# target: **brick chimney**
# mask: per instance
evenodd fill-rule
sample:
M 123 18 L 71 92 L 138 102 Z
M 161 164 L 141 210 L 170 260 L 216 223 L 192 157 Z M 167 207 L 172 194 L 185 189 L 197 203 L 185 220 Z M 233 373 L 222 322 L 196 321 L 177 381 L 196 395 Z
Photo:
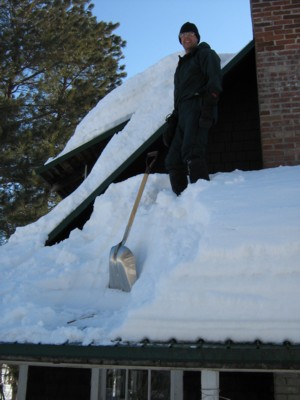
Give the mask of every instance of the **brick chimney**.
M 260 117 L 261 138 L 264 169 L 281 165 L 300 165 L 300 0 L 250 0 L 251 8 L 253 31 L 255 43 L 258 90 Z

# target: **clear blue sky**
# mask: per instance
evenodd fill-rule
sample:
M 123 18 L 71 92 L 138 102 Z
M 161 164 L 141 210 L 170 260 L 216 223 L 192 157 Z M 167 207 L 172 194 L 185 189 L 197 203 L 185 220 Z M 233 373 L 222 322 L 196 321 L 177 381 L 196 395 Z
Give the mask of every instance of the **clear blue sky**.
M 94 0 L 95 7 L 93 12 L 98 21 L 113 22 L 120 22 L 120 27 L 113 32 L 120 36 L 128 43 L 123 51 L 125 58 L 126 71 L 129 77 L 143 71 L 166 56 L 182 49 L 178 39 L 178 33 L 182 24 L 188 21 L 196 24 L 201 36 L 201 40 L 210 44 L 213 49 L 220 53 L 234 53 L 239 51 L 253 38 L 250 11 L 250 0 Z

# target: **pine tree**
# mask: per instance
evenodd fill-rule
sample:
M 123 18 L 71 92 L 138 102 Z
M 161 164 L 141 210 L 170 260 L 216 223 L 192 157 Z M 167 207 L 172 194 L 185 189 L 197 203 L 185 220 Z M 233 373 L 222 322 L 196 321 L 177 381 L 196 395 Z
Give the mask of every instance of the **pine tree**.
M 98 22 L 92 13 L 93 5 L 89 0 L 47 0 L 0 0 L 0 158 L 0 243 L 14 231 L 16 226 L 24 225 L 35 220 L 49 210 L 59 200 L 35 173 L 35 169 L 59 152 L 72 134 L 77 124 L 98 101 L 121 83 L 126 74 L 124 70 L 125 66 L 119 64 L 123 58 L 122 49 L 127 43 L 113 32 L 120 24 L 109 22 Z

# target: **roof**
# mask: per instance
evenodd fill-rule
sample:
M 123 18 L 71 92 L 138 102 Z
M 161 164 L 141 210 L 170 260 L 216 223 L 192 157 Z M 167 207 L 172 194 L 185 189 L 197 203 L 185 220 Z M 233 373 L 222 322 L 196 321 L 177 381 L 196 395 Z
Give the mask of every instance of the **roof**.
M 223 75 L 225 75 L 229 72 L 233 70 L 240 62 L 243 58 L 247 56 L 252 49 L 254 49 L 255 44 L 253 39 L 247 45 L 230 60 L 222 69 Z
M 89 208 L 93 203 L 96 197 L 102 194 L 112 182 L 117 182 L 122 175 L 126 175 L 126 169 L 130 167 L 131 168 L 133 163 L 141 158 L 144 159 L 144 154 L 151 150 L 151 146 L 161 137 L 163 126 L 146 141 L 118 168 L 106 179 L 72 212 L 48 235 L 48 239 L 45 245 L 50 245 L 60 240 L 60 238 L 65 238 L 65 232 L 70 229 L 71 224 L 77 225 L 76 219 L 80 217 L 82 213 L 89 209 Z M 70 166 L 70 159 L 67 154 L 66 157 L 63 161 L 63 165 Z M 75 153 L 71 158 L 78 160 L 82 157 L 82 153 Z M 60 160 L 59 163 L 54 165 L 55 170 L 59 170 L 61 167 Z M 138 169 L 142 168 L 139 165 L 145 165 L 138 161 Z M 139 173 L 143 171 L 139 169 Z M 108 134 L 104 136 L 108 137 Z M 97 145 L 100 143 L 94 143 Z
M 80 146 L 66 154 L 62 155 L 51 162 L 38 169 L 37 173 L 47 181 L 57 193 L 64 197 L 66 197 L 76 189 L 84 179 L 85 175 L 89 173 L 105 147 L 115 133 L 123 129 L 128 122 L 128 120 L 122 123 Z M 103 193 L 112 182 L 117 182 L 130 176 L 134 173 L 142 173 L 144 167 L 143 160 L 147 152 L 152 150 L 153 143 L 155 146 L 155 150 L 159 150 L 161 161 L 166 150 L 160 138 L 164 128 L 163 124 L 159 129 L 155 131 L 151 137 L 146 141 L 116 170 L 98 187 L 72 212 L 63 220 L 49 234 L 45 245 L 51 245 L 67 237 L 70 231 L 75 227 L 82 227 L 83 224 L 81 216 L 84 215 L 83 221 L 86 221 L 90 215 L 93 203 L 96 197 Z M 224 76 L 235 70 L 241 60 L 247 56 L 254 47 L 254 41 L 252 40 L 235 56 L 223 67 L 223 72 Z M 153 172 L 165 172 L 162 161 L 154 168 Z
M 203 182 L 192 186 L 178 199 L 171 193 L 167 176 L 153 176 L 149 179 L 154 195 L 145 206 L 136 225 L 135 240 L 141 237 L 147 242 L 147 252 L 141 247 L 141 253 L 147 253 L 146 261 L 127 308 L 122 294 L 107 290 L 107 239 L 100 240 L 99 234 L 109 228 L 113 216 L 119 222 L 130 202 L 127 197 L 138 177 L 118 185 L 113 185 L 94 204 L 96 219 L 91 221 L 91 231 L 87 223 L 82 232 L 75 232 L 68 241 L 51 249 L 44 248 L 40 232 L 44 232 L 52 216 L 46 216 L 37 230 L 38 246 L 30 247 L 36 236 L 18 234 L 3 253 L 3 305 L 6 310 L 2 332 L 2 340 L 8 343 L 0 345 L 0 354 L 3 359 L 12 362 L 73 363 L 77 364 L 146 366 L 204 368 L 299 369 L 299 363 L 299 338 L 299 309 L 297 280 L 299 269 L 299 227 L 295 222 L 299 214 L 291 211 L 299 208 L 295 201 L 299 193 L 296 176 L 299 168 L 283 168 L 256 172 L 220 174 L 214 177 L 212 184 Z M 90 308 L 98 301 L 99 311 L 87 327 L 83 317 L 66 321 L 68 313 L 73 316 L 75 303 L 86 312 L 88 299 Z M 15 260 L 15 243 L 19 250 L 22 243 L 26 260 Z M 168 210 L 179 212 L 177 225 L 169 216 Z M 163 222 L 164 230 L 152 224 L 146 224 L 154 220 Z M 73 300 L 71 310 L 67 311 L 68 298 Z M 28 299 L 36 300 L 34 312 Z M 50 297 L 53 301 L 52 313 L 48 308 Z M 189 212 L 193 199 L 201 200 L 193 203 L 193 214 Z M 85 251 L 76 252 L 84 241 Z M 18 305 L 29 305 L 24 312 Z M 21 281 L 26 291 L 18 290 Z M 107 165 L 103 162 L 96 175 Z M 60 320 L 56 326 L 56 309 Z M 97 276 L 100 285 L 93 286 Z M 104 173 L 91 188 L 97 186 Z M 72 322 L 79 321 L 76 326 L 68 326 Z M 183 341 L 169 340 L 172 336 Z M 10 297 L 10 293 L 15 293 L 15 300 Z M 169 232 L 179 233 L 175 238 Z M 252 341 L 258 337 L 264 342 Z M 11 276 L 12 265 L 16 273 Z M 37 344 L 24 344 L 26 340 Z M 19 344 L 9 343 L 17 339 Z M 114 207 L 116 199 L 121 201 Z M 201 236 L 205 226 L 205 237 Z M 148 336 L 152 341 L 142 339 Z M 223 341 L 230 337 L 233 341 Z M 237 190 L 232 191 L 233 183 Z M 189 217 L 182 219 L 183 214 Z
M 106 145 L 114 134 L 124 128 L 128 122 L 128 120 L 112 128 L 88 142 L 71 151 L 70 152 L 59 157 L 37 169 L 37 173 L 52 187 L 52 190 L 56 191 L 60 196 L 64 198 L 74 191 L 84 179 L 85 175 L 88 174 Z
M 138 343 L 126 343 L 118 342 L 110 346 L 85 346 L 73 344 L 57 345 L 15 344 L 0 344 L 0 360 L 7 363 L 54 364 L 85 366 L 111 367 L 168 368 L 194 369 L 243 370 L 287 370 L 300 370 L 300 345 L 294 345 L 288 342 L 278 345 L 263 343 L 257 341 L 250 343 L 234 343 L 230 341 L 219 343 L 211 343 L 200 340 L 192 343 L 184 343 L 172 341 L 166 343 L 145 341 Z

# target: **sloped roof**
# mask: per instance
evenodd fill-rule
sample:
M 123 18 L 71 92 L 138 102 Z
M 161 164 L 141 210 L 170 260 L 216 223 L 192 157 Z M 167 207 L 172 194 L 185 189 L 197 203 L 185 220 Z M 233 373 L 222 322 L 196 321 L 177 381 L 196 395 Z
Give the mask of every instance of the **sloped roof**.
M 271 256 L 263 252 L 264 248 L 256 248 L 257 254 L 257 258 L 253 257 L 254 253 L 250 254 L 249 264 L 245 263 L 241 263 L 239 257 L 233 260 L 229 257 L 232 255 L 232 249 L 228 250 L 229 262 L 221 273 L 214 274 L 218 268 L 220 263 L 220 259 L 216 258 L 215 263 L 209 272 L 204 268 L 200 271 L 198 277 L 198 268 L 193 269 L 196 275 L 189 276 L 189 282 L 188 289 L 190 289 L 192 281 L 197 277 L 198 279 L 197 294 L 194 289 L 194 295 L 204 296 L 204 306 L 201 311 L 205 313 L 205 309 L 214 310 L 213 317 L 216 324 L 214 327 L 218 326 L 222 332 L 218 332 L 218 328 L 212 332 L 210 322 L 211 314 L 204 318 L 200 317 L 198 321 L 198 325 L 192 334 L 190 328 L 187 329 L 183 318 L 179 320 L 176 331 L 168 326 L 168 332 L 174 332 L 180 339 L 180 333 L 181 325 L 185 325 L 185 330 L 193 338 L 197 337 L 197 332 L 201 329 L 204 335 L 206 331 L 210 329 L 210 336 L 208 335 L 205 339 L 218 340 L 213 338 L 217 336 L 223 339 L 229 335 L 233 335 L 227 337 L 235 337 L 236 342 L 229 341 L 223 342 L 210 342 L 203 340 L 178 342 L 174 339 L 167 342 L 160 342 L 159 340 L 152 342 L 148 340 L 127 342 L 120 339 L 110 346 L 98 345 L 91 341 L 89 346 L 84 346 L 82 342 L 77 344 L 73 342 L 62 345 L 16 344 L 0 344 L 0 358 L 9 362 L 22 362 L 61 363 L 105 365 L 119 365 L 173 367 L 176 366 L 180 367 L 188 365 L 191 368 L 227 368 L 266 369 L 279 370 L 299 369 L 299 346 L 288 342 L 281 342 L 286 334 L 290 335 L 290 330 L 293 330 L 293 338 L 297 338 L 299 330 L 297 330 L 298 321 L 291 318 L 287 321 L 281 314 L 282 319 L 277 318 L 278 310 L 274 306 L 274 301 L 280 303 L 284 296 L 277 298 L 272 289 L 272 297 L 268 292 L 269 298 L 259 299 L 258 303 L 253 302 L 251 310 L 255 318 L 249 321 L 239 317 L 244 315 L 244 306 L 238 307 L 241 314 L 232 314 L 237 320 L 227 320 L 227 324 L 218 316 L 222 315 L 222 310 L 219 311 L 221 299 L 225 299 L 227 294 L 232 295 L 231 291 L 235 289 L 232 279 L 235 274 L 240 274 L 247 281 L 255 276 L 261 285 L 254 285 L 250 289 L 259 286 L 260 293 L 264 291 L 264 286 L 267 281 L 269 285 L 271 280 L 276 274 L 277 285 L 279 281 L 278 292 L 284 278 L 286 282 L 283 289 L 289 289 L 295 296 L 290 298 L 297 298 L 296 279 L 294 286 L 291 285 L 289 279 L 285 279 L 288 274 L 288 278 L 295 279 L 292 275 L 297 269 L 298 264 L 293 258 L 293 262 L 285 262 L 292 259 L 285 257 L 280 261 L 270 264 L 265 268 L 261 268 L 261 262 L 265 267 L 266 257 L 260 258 L 262 252 L 264 256 Z M 238 334 L 240 329 L 252 340 L 257 333 L 263 336 L 265 333 L 265 326 L 261 318 L 258 322 L 263 323 L 259 326 L 253 326 L 253 320 L 257 321 L 257 313 L 264 314 L 263 305 L 267 304 L 269 308 L 271 301 L 273 309 L 271 315 L 275 316 L 275 320 L 268 321 L 270 330 L 276 325 L 279 330 L 277 344 L 262 343 L 259 341 L 244 343 L 238 342 Z M 177 280 L 178 286 L 173 287 L 174 281 L 172 283 L 173 272 L 168 278 L 167 283 L 160 292 L 159 307 L 166 306 L 166 299 L 168 299 L 168 313 L 170 310 L 171 303 L 170 298 L 175 300 L 182 287 L 182 281 L 185 277 L 187 265 L 183 265 L 181 275 L 177 273 Z M 135 315 L 143 327 L 145 332 L 150 332 L 145 322 L 145 316 L 152 315 L 152 320 L 148 321 L 151 326 L 155 322 L 158 334 L 161 334 L 163 324 L 167 325 L 167 321 L 162 320 L 163 313 L 157 320 L 157 312 L 151 314 L 151 307 L 151 303 L 147 310 L 143 309 Z M 238 173 L 232 175 L 232 180 L 225 180 L 224 185 L 230 188 L 234 182 L 240 182 L 240 192 L 244 191 L 242 187 L 245 183 Z M 212 191 L 206 196 L 206 204 L 212 202 L 212 199 L 220 196 L 220 185 L 218 191 L 213 191 L 217 178 L 213 185 L 208 186 Z M 62 249 L 60 246 L 56 246 L 55 253 L 51 260 L 51 265 L 56 274 L 59 264 L 55 264 L 56 268 L 53 266 Z M 125 327 L 125 331 L 133 332 L 135 328 L 134 323 L 134 317 L 132 313 Z M 246 207 L 242 204 L 242 209 L 244 213 L 253 199 L 249 199 L 248 203 L 243 196 L 238 205 L 236 202 L 235 214 L 241 203 L 246 202 Z M 263 192 L 262 187 L 267 182 L 269 186 L 272 180 L 268 178 L 267 181 L 259 181 L 256 188 L 259 193 Z M 214 229 L 212 252 L 215 254 L 217 237 Z M 209 309 L 208 300 L 209 295 L 218 301 Z M 27 272 L 27 266 L 33 267 L 29 259 L 27 264 L 21 265 L 22 273 Z M 151 271 L 155 267 L 161 269 L 162 263 L 155 263 L 152 258 L 151 267 Z M 237 229 L 233 226 L 226 225 L 227 232 L 227 236 L 230 236 L 230 232 Z M 273 185 L 278 186 L 278 177 L 275 170 L 273 178 Z M 42 329 L 42 321 L 38 321 L 39 317 L 35 315 L 34 317 L 38 324 L 34 325 Z M 163 195 L 159 200 L 165 204 L 167 199 L 164 193 L 159 193 Z M 226 204 L 232 208 L 232 198 L 229 193 L 229 197 Z M 245 300 L 251 302 L 253 298 L 253 293 L 245 293 L 249 296 Z M 272 202 L 273 206 L 275 205 L 275 213 L 278 209 L 278 205 L 283 206 L 282 202 L 276 203 Z M 205 200 L 205 190 L 201 192 L 201 202 Z M 224 213 L 224 195 L 219 201 L 223 201 L 223 206 L 219 211 Z M 229 301 L 227 296 L 227 309 L 230 309 L 233 303 Z M 49 284 L 48 274 L 41 282 Z M 241 229 L 234 237 L 236 242 L 241 234 Z M 294 305 L 293 311 L 297 318 L 297 305 Z M 50 282 L 53 286 L 55 292 L 57 289 L 56 282 Z M 73 268 L 76 258 L 76 256 L 70 260 Z M 183 311 L 184 319 L 188 311 L 187 306 Z M 261 206 L 263 198 L 258 196 L 259 204 Z M 189 319 L 193 325 L 197 317 Z M 100 324 L 95 321 L 95 329 L 98 329 Z M 205 256 L 200 263 L 205 266 Z M 189 194 L 196 194 L 193 187 Z M 24 326 L 20 323 L 19 329 L 23 331 Z M 293 206 L 294 203 L 289 199 L 289 206 Z M 270 215 L 273 219 L 274 210 L 271 210 Z M 210 293 L 205 293 L 208 284 Z M 201 255 L 203 256 L 205 249 L 201 248 Z M 236 321 L 240 322 L 242 326 L 236 326 Z M 134 340 L 134 333 L 126 337 L 130 337 Z M 262 310 L 256 308 L 259 302 Z M 253 328 L 248 335 L 247 328 Z M 68 332 L 72 338 L 72 332 L 71 328 Z M 235 263 L 234 270 L 229 267 Z M 147 279 L 146 277 L 141 277 L 140 281 Z M 204 206 L 200 211 L 207 211 Z M 199 226 L 199 219 L 194 222 Z M 295 186 L 295 178 L 292 178 L 293 184 Z M 37 289 L 41 289 L 43 286 L 38 285 Z M 17 312 L 17 319 L 20 315 L 18 309 Z M 22 341 L 19 335 L 16 340 Z M 67 327 L 63 325 L 63 333 Z M 71 272 L 66 270 L 66 272 L 69 276 Z M 196 308 L 197 316 L 199 311 L 197 306 Z M 196 268 L 199 265 L 196 259 Z M 45 255 L 47 249 L 43 248 Z M 13 328 L 10 333 L 14 335 Z M 139 287 L 141 292 L 144 287 Z M 216 315 L 216 310 L 221 313 Z M 265 173 L 269 176 L 269 170 Z M 225 255 L 222 253 L 222 261 Z M 268 273 L 272 268 L 272 274 Z M 284 321 L 288 323 L 284 327 Z M 86 329 L 82 326 L 82 332 Z M 152 337 L 156 337 L 152 331 Z M 281 313 L 286 315 L 287 311 Z M 240 213 L 236 218 L 241 217 Z M 195 219 L 196 214 L 191 218 Z M 221 239 L 224 240 L 224 233 Z M 93 337 L 88 333 L 89 338 Z M 245 195 L 250 192 L 245 191 Z M 270 260 L 274 260 L 274 255 Z M 73 272 L 73 276 L 78 272 Z M 226 295 L 220 297 L 219 294 Z M 259 174 L 263 175 L 262 170 Z M 148 254 L 149 259 L 152 255 Z M 69 263 L 69 257 L 66 261 Z M 6 271 L 10 272 L 7 267 Z M 286 309 L 288 304 L 285 303 Z M 95 335 L 99 334 L 98 330 Z M 183 204 L 181 201 L 181 209 Z M 263 223 L 259 226 L 263 227 Z M 157 271 L 155 277 L 157 279 Z M 288 322 L 292 322 L 291 326 Z M 56 292 L 52 294 L 55 296 Z M 202 215 L 203 213 L 197 212 Z M 88 240 L 91 241 L 89 236 Z
M 89 141 L 53 160 L 37 170 L 38 174 L 44 178 L 52 187 L 56 191 L 64 198 L 74 191 L 83 180 L 86 173 L 88 174 L 105 147 L 114 134 L 122 130 L 128 122 L 128 120 L 100 134 L 96 137 Z M 151 137 L 147 140 L 117 169 L 109 176 L 74 210 L 52 231 L 49 234 L 46 245 L 50 245 L 67 237 L 70 230 L 77 226 L 81 227 L 80 216 L 84 213 L 89 217 L 94 199 L 99 195 L 103 193 L 112 182 L 116 182 L 128 177 L 133 173 L 142 173 L 144 167 L 143 160 L 147 152 L 152 150 L 153 143 L 155 145 L 155 149 L 160 151 L 160 163 L 155 167 L 154 172 L 164 172 L 163 161 L 164 155 L 166 150 L 160 138 L 164 128 L 163 124 L 159 129 L 155 131 Z M 254 47 L 254 41 L 252 40 L 222 68 L 224 77 L 230 72 L 234 71 L 242 59 L 247 56 Z M 125 172 L 129 169 L 131 172 Z
M 106 145 L 114 134 L 122 130 L 127 125 L 128 120 L 111 129 L 96 137 L 88 142 L 83 144 L 77 148 L 59 157 L 37 169 L 37 173 L 52 187 L 52 190 L 56 192 L 63 198 L 67 196 L 74 191 L 74 189 L 80 185 L 93 166 Z
M 93 203 L 96 197 L 104 193 L 108 186 L 113 182 L 117 182 L 121 175 L 125 172 L 127 168 L 131 167 L 132 163 L 140 157 L 144 159 L 143 154 L 151 150 L 151 146 L 157 139 L 161 137 L 163 126 L 158 130 L 146 141 L 122 164 L 95 189 L 88 197 L 58 225 L 48 236 L 48 240 L 46 241 L 46 245 L 50 245 L 60 240 L 60 238 L 65 238 L 65 232 L 70 230 L 71 225 L 78 226 L 76 219 L 80 217 L 83 212 L 86 212 Z M 75 152 L 74 158 L 78 161 L 82 153 Z M 67 158 L 63 163 L 69 166 L 70 160 L 67 156 Z M 59 168 L 61 164 L 55 165 L 55 169 Z

